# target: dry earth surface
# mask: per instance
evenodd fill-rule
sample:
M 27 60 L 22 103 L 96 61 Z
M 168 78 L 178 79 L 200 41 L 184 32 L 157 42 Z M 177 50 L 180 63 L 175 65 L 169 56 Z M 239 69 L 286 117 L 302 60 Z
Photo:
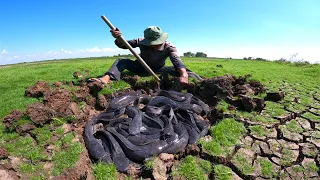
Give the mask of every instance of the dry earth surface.
M 196 145 L 189 145 L 179 153 L 174 155 L 168 154 L 161 154 L 152 160 L 152 168 L 138 169 L 133 169 L 127 174 L 117 173 L 116 179 L 134 178 L 155 179 L 187 179 L 199 177 L 186 174 L 183 170 L 190 163 L 200 169 L 203 175 L 199 178 L 220 179 L 228 178 L 235 179 L 268 179 L 272 178 L 289 179 L 319 179 L 320 143 L 320 94 L 316 92 L 309 92 L 305 95 L 301 96 L 294 91 L 296 87 L 285 82 L 279 87 L 279 91 L 266 93 L 264 85 L 255 80 L 251 80 L 250 75 L 235 77 L 231 75 L 219 76 L 221 77 L 208 78 L 200 83 L 191 83 L 187 85 L 177 84 L 174 79 L 165 78 L 159 83 L 152 81 L 140 81 L 138 76 L 124 76 L 122 79 L 130 84 L 131 88 L 108 94 L 99 93 L 106 88 L 97 82 L 88 83 L 83 79 L 78 82 L 57 82 L 51 85 L 44 81 L 40 81 L 26 89 L 25 96 L 42 99 L 40 101 L 29 105 L 25 111 L 14 110 L 4 118 L 3 122 L 8 130 L 15 131 L 22 137 L 29 138 L 34 146 L 42 147 L 47 158 L 36 161 L 44 167 L 38 172 L 26 173 L 21 171 L 21 163 L 34 163 L 31 161 L 8 153 L 8 146 L 0 146 L 0 179 L 28 179 L 35 174 L 40 173 L 44 179 L 94 179 L 92 168 L 93 163 L 90 159 L 82 137 L 84 125 L 88 120 L 107 109 L 110 99 L 121 96 L 123 93 L 134 90 L 139 90 L 146 94 L 152 94 L 158 89 L 170 89 L 186 91 L 201 99 L 211 107 L 211 113 L 203 119 L 210 121 L 212 127 L 218 127 L 221 122 L 230 122 L 235 129 L 224 129 L 227 140 L 229 131 L 237 131 L 236 128 L 242 129 L 238 136 L 231 144 L 214 145 L 215 134 L 211 132 Z M 71 149 L 78 143 L 80 145 L 77 160 L 71 168 L 55 169 L 56 165 L 54 159 L 59 151 Z M 34 129 L 46 127 L 53 135 L 44 141 L 40 139 Z M 71 132 L 70 144 L 65 140 Z M 22 124 L 20 119 L 29 119 L 30 121 L 25 120 Z M 16 142 L 18 140 L 11 140 L 8 144 Z M 62 128 L 62 133 L 58 133 L 59 128 Z M 62 139 L 62 144 L 55 144 Z M 55 122 L 65 120 L 60 124 Z M 215 151 L 214 147 L 221 148 Z M 262 93 L 266 96 L 258 96 Z M 210 165 L 202 166 L 207 163 Z

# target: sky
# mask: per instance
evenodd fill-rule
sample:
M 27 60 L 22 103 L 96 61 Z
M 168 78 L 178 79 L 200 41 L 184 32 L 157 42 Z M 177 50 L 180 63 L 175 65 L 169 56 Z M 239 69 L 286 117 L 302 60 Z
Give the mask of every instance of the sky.
M 120 29 L 125 39 L 129 40 L 142 37 L 144 29 L 150 26 L 160 26 L 163 31 L 169 34 L 168 42 L 176 46 L 180 55 L 186 52 L 203 52 L 212 57 L 230 58 L 257 57 L 272 60 L 283 58 L 290 60 L 302 60 L 316 63 L 320 63 L 320 0 L 203 0 L 199 1 L 189 0 L 165 0 L 157 1 L 135 0 L 119 0 L 115 1 L 105 0 L 30 0 L 26 1 L 16 0 L 1 0 L 0 5 L 0 65 L 43 60 L 84 57 L 107 56 L 118 54 L 130 54 L 130 51 L 117 48 L 110 33 L 110 29 L 101 18 L 102 14 L 106 16 L 114 26 Z

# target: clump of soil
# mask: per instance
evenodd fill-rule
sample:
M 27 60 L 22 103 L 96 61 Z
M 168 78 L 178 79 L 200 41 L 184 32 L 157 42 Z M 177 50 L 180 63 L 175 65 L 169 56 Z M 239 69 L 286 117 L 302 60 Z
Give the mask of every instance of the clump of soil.
M 267 92 L 266 100 L 277 102 L 277 101 L 281 101 L 284 97 L 284 92 L 269 92 L 268 94 Z
M 69 107 L 71 102 L 71 93 L 68 91 L 69 90 L 56 88 L 54 89 L 48 93 L 46 93 L 44 99 L 43 98 L 44 104 L 47 108 L 48 107 L 56 112 L 57 116 L 62 117 L 70 116 L 73 115 L 72 112 Z
M 0 147 L 0 159 L 3 159 L 8 157 L 9 155 L 8 151 L 5 149 Z
M 18 110 L 12 110 L 9 115 L 5 116 L 3 120 L 3 124 L 9 129 L 12 129 L 14 122 L 18 120 L 24 116 L 25 114 L 25 112 Z
M 26 91 L 25 90 L 25 95 L 29 97 L 33 97 L 36 98 L 41 97 L 45 94 L 44 93 L 49 91 L 50 89 L 50 88 L 49 84 L 45 81 L 38 81 L 35 85 L 28 87 Z
M 27 106 L 27 110 L 26 111 L 27 114 L 34 123 L 37 124 L 43 125 L 44 124 L 47 122 L 48 122 L 55 116 L 56 112 L 51 108 L 39 102 L 38 102 L 31 104 Z

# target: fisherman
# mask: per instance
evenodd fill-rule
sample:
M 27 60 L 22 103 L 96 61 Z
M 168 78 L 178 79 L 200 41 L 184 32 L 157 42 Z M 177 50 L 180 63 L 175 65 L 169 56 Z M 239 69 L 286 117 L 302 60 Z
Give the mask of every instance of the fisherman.
M 157 26 L 150 26 L 144 30 L 144 38 L 140 38 L 127 41 L 133 48 L 140 47 L 140 56 L 152 70 L 154 72 L 159 74 L 168 73 L 179 78 L 177 79 L 182 83 L 188 83 L 188 77 L 190 76 L 198 79 L 202 77 L 200 77 L 186 68 L 186 67 L 182 62 L 178 54 L 176 47 L 171 44 L 167 41 L 168 33 L 162 32 L 161 28 Z M 98 78 L 92 78 L 88 80 L 93 81 L 98 81 L 104 84 L 108 84 L 113 80 L 120 80 L 121 74 L 126 69 L 136 74 L 147 74 L 148 72 L 140 63 L 137 59 L 135 61 L 125 58 L 118 58 L 113 64 L 110 68 L 102 77 Z M 115 43 L 118 47 L 123 49 L 127 49 L 124 43 L 119 38 L 122 34 L 120 30 L 117 28 L 110 31 L 113 37 L 116 38 Z M 165 66 L 165 62 L 168 56 L 174 66 Z

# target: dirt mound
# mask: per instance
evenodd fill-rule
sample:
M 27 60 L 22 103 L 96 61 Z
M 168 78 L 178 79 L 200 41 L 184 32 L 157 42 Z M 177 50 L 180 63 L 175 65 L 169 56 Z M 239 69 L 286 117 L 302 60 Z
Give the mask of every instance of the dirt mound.
M 26 91 L 25 90 L 25 95 L 29 97 L 34 97 L 36 98 L 41 97 L 47 92 L 51 89 L 50 88 L 49 84 L 45 81 L 38 81 L 35 85 L 28 87 Z
M 0 159 L 7 158 L 9 154 L 7 150 L 3 148 L 0 147 Z
M 27 106 L 26 112 L 27 114 L 34 123 L 37 124 L 43 125 L 44 124 L 47 122 L 48 122 L 55 116 L 56 112 L 52 109 L 39 102 L 37 102 L 32 104 L 31 104 Z
M 68 90 L 64 89 L 62 89 L 56 88 L 58 89 L 54 89 L 48 93 L 45 94 L 43 101 L 44 101 L 44 105 L 50 108 L 55 111 L 58 117 L 64 117 L 73 115 L 72 112 L 69 107 L 71 102 L 71 94 Z
M 18 110 L 12 110 L 9 115 L 5 116 L 3 120 L 3 125 L 4 123 L 6 127 L 10 129 L 12 129 L 14 122 L 18 120 L 24 116 L 25 114 L 25 112 Z

